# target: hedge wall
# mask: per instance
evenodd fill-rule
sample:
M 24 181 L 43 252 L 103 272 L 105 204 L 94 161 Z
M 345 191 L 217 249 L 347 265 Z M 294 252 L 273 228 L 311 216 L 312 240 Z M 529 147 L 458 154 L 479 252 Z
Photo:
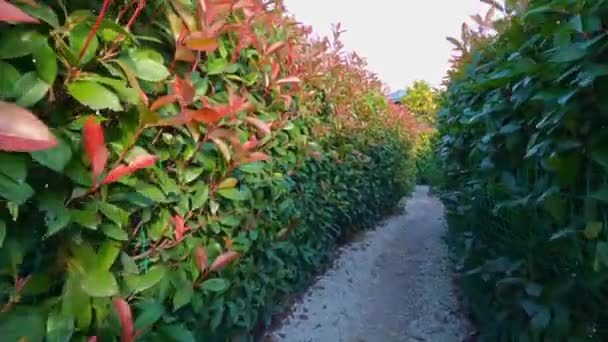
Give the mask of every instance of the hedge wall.
M 310 39 L 310 28 L 299 25 L 285 13 L 280 1 L 232 0 L 102 1 L 80 0 L 7 2 L 0 0 L 0 128 L 0 158 L 0 334 L 2 341 L 198 341 L 251 340 L 256 329 L 268 323 L 279 298 L 304 286 L 329 257 L 336 240 L 353 230 L 367 227 L 390 210 L 412 188 L 414 169 L 410 155 L 414 121 L 409 114 L 386 104 L 381 83 L 365 69 L 364 59 L 341 51 L 339 25 L 332 39 Z
M 462 283 L 469 305 L 482 333 L 482 341 L 608 341 L 608 254 L 607 205 L 608 199 L 607 98 L 604 91 L 608 86 L 608 40 L 606 33 L 608 6 L 606 1 L 558 0 L 532 0 L 528 1 L 507 1 L 500 19 L 494 24 L 499 34 L 473 40 L 473 47 L 453 72 L 447 92 L 447 103 L 439 115 L 441 138 L 440 148 L 447 176 L 443 198 L 448 210 L 453 246 L 462 268 Z

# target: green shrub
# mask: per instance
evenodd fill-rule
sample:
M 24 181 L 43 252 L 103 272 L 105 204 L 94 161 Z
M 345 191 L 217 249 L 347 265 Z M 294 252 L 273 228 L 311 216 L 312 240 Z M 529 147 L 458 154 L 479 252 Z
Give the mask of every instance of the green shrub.
M 417 181 L 418 184 L 432 185 L 435 186 L 440 183 L 442 175 L 442 171 L 436 151 L 436 149 L 438 142 L 438 134 L 434 131 L 423 131 L 418 134 L 416 145 L 414 149 L 414 156 L 416 169 Z
M 411 154 L 412 130 L 379 93 L 381 83 L 370 75 L 361 59 L 341 55 L 338 42 L 308 39 L 309 31 L 286 16 L 280 1 L 264 7 L 259 0 L 227 1 L 223 0 L 115 1 L 68 0 L 35 4 L 30 1 L 5 3 L 0 21 L 13 20 L 19 24 L 0 22 L 0 150 L 0 187 L 0 334 L 2 341 L 134 341 L 202 341 L 251 340 L 256 331 L 267 322 L 281 297 L 306 285 L 329 257 L 336 240 L 354 230 L 370 226 L 411 190 L 414 175 Z
M 445 105 L 438 115 L 440 135 L 439 149 L 446 172 L 443 199 L 447 208 L 452 244 L 462 270 L 461 282 L 469 305 L 482 333 L 482 341 L 608 341 L 608 281 L 607 188 L 606 177 L 608 154 L 605 129 L 607 122 L 603 91 L 608 84 L 606 58 L 607 39 L 605 32 L 608 5 L 605 1 L 533 0 L 521 2 L 507 1 L 507 10 L 496 24 L 498 35 L 476 40 L 476 47 L 464 54 L 465 58 L 451 74 Z

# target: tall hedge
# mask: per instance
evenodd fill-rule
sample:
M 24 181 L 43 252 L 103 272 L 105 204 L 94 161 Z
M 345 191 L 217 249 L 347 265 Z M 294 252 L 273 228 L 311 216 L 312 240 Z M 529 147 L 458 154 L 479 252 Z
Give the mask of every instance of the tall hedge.
M 285 13 L 281 1 L 233 0 L 82 1 L 0 1 L 0 142 L 0 222 L 0 341 L 247 341 L 269 321 L 281 297 L 305 286 L 328 258 L 337 239 L 368 226 L 391 209 L 412 187 L 414 171 L 410 154 L 414 123 L 412 116 L 386 104 L 381 83 L 365 69 L 365 61 L 355 54 L 342 53 L 338 26 L 332 39 L 311 39 L 310 28 L 298 24 Z
M 459 261 L 462 273 L 461 284 L 485 341 L 608 341 L 608 206 L 607 98 L 605 92 L 608 86 L 608 38 L 606 34 L 608 7 L 607 1 L 565 0 L 532 0 L 528 1 L 507 1 L 500 20 L 495 23 L 498 34 L 475 40 L 473 47 L 451 74 L 446 104 L 439 115 L 440 150 L 447 175 L 443 198 L 447 206 L 453 246 Z

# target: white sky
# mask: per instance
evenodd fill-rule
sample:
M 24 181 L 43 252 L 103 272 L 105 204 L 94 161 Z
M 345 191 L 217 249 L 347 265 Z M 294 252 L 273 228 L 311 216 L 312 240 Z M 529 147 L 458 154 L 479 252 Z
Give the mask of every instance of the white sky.
M 487 7 L 478 0 L 284 0 L 287 9 L 296 16 L 296 20 L 313 27 L 314 32 L 323 35 L 330 35 L 332 23 L 342 23 L 342 29 L 347 31 L 342 37 L 346 50 L 355 51 L 367 59 L 371 71 L 376 73 L 393 91 L 405 88 L 415 80 L 424 79 L 434 86 L 439 85 L 447 69 L 449 57 L 453 46 L 445 40 L 446 36 L 460 37 L 460 28 L 463 21 L 468 21 L 469 15 L 486 12 Z

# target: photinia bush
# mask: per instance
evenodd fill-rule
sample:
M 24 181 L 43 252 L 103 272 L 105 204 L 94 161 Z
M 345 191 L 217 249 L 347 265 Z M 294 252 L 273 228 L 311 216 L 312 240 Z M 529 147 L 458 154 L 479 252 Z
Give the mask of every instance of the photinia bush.
M 312 39 L 310 28 L 299 25 L 285 13 L 281 1 L 234 0 L 13 1 L 0 0 L 0 302 L 0 336 L 7 341 L 196 341 L 252 340 L 256 331 L 269 321 L 281 297 L 304 286 L 327 260 L 337 239 L 370 225 L 387 212 L 412 188 L 414 171 L 411 152 L 416 122 L 410 114 L 386 103 L 381 83 L 367 71 L 364 59 L 341 51 L 339 24 L 332 38 Z
M 488 20 L 477 19 L 487 30 L 467 31 L 459 45 L 462 55 L 451 74 L 444 105 L 438 116 L 440 136 L 439 150 L 446 173 L 443 198 L 446 205 L 454 249 L 462 272 L 461 284 L 481 332 L 482 341 L 608 341 L 608 290 L 607 193 L 606 170 L 608 158 L 605 129 L 607 122 L 603 90 L 608 84 L 606 60 L 608 3 L 602 1 L 533 0 L 529 1 L 505 1 L 505 7 L 491 0 L 501 17 L 492 25 L 497 34 L 489 36 Z

